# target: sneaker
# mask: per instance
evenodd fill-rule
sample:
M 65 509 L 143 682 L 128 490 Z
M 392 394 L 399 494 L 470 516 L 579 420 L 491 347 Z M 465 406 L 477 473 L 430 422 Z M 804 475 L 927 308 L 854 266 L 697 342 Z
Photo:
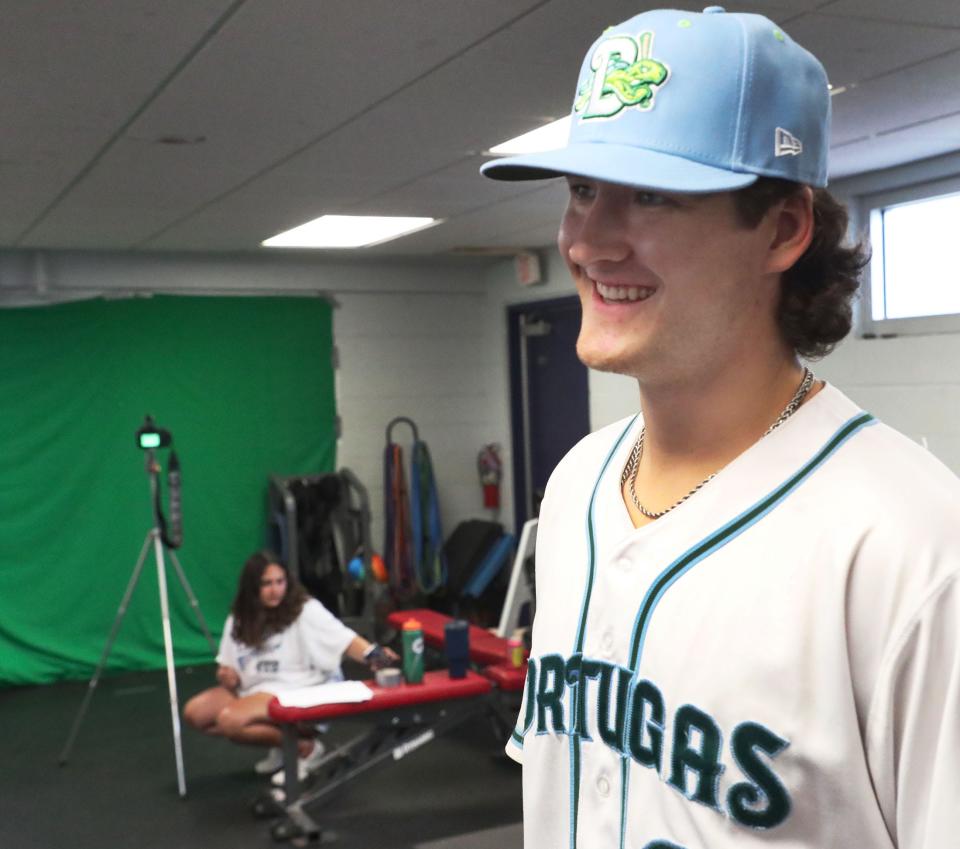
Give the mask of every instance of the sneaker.
M 278 747 L 271 747 L 264 758 L 255 763 L 254 769 L 257 774 L 265 775 L 274 773 L 283 766 L 283 759 L 282 750 Z
M 324 758 L 325 746 L 320 741 L 316 741 L 310 754 L 305 757 L 298 758 L 297 767 L 297 775 L 299 781 L 304 781 Z M 283 787 L 285 778 L 284 771 L 282 768 L 271 777 L 271 783 L 276 786 Z

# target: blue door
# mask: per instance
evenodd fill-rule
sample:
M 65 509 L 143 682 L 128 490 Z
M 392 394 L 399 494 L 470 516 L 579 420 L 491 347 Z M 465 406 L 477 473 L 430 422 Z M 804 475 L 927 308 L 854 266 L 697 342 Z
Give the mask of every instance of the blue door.
M 526 519 L 537 517 L 547 480 L 557 463 L 575 443 L 589 432 L 589 406 L 587 369 L 576 356 L 575 345 L 579 333 L 581 313 L 579 299 L 573 296 L 518 305 L 508 307 L 510 358 L 511 410 L 515 527 L 520 528 Z

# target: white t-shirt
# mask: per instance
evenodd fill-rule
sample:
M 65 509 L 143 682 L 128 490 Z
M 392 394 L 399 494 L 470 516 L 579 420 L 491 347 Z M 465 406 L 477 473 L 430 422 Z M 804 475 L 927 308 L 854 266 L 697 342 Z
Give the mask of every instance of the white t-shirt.
M 836 389 L 828 385 L 785 423 L 733 461 L 695 495 L 657 521 L 635 529 L 620 494 L 620 477 L 641 423 L 626 420 L 589 436 L 572 449 L 551 476 L 541 508 L 536 557 L 537 605 L 525 699 L 507 753 L 523 763 L 525 849 L 774 849 L 946 849 L 960 845 L 960 481 L 926 450 L 865 414 Z
M 219 665 L 231 667 L 238 671 L 240 678 L 239 696 L 260 692 L 278 693 L 284 691 L 322 683 L 328 679 L 341 677 L 340 666 L 342 655 L 356 634 L 328 611 L 317 599 L 306 600 L 298 619 L 285 630 L 266 639 L 260 648 L 253 648 L 232 638 L 233 614 L 227 616 L 216 660 Z

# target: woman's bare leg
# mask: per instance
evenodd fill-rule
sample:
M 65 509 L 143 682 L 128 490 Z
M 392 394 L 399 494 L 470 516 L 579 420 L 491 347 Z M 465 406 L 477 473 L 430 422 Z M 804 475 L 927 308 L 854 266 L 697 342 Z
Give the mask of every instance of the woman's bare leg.
M 274 694 L 260 692 L 236 699 L 223 705 L 216 717 L 216 723 L 219 729 L 219 733 L 238 743 L 262 746 L 281 746 L 282 736 L 280 729 L 270 721 L 267 708 Z
M 234 742 L 248 745 L 281 747 L 282 734 L 278 726 L 270 720 L 267 708 L 273 697 L 272 693 L 255 693 L 245 697 L 237 697 L 233 692 L 221 687 L 214 687 L 202 692 L 187 702 L 183 712 L 185 721 L 199 730 L 211 735 L 225 737 Z M 298 743 L 300 757 L 305 757 L 313 748 L 313 740 L 301 739 Z
M 236 694 L 232 691 L 220 686 L 216 686 L 203 691 L 189 700 L 184 707 L 183 716 L 185 722 L 198 730 L 211 735 L 219 736 L 224 733 L 217 722 L 217 716 L 230 704 L 239 700 Z

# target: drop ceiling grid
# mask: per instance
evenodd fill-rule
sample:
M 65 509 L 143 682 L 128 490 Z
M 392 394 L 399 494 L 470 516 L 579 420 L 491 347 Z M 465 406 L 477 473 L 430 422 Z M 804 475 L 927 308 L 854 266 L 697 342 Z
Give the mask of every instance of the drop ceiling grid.
M 484 245 L 517 247 L 542 245 L 554 240 L 567 195 L 566 185 L 561 180 L 522 182 L 522 194 L 504 195 L 503 200 L 450 219 L 439 226 L 381 246 L 378 250 L 383 253 L 393 252 L 404 253 L 420 250 L 432 253 L 441 253 L 464 247 L 480 247 Z M 547 238 L 530 241 L 529 231 L 546 232 Z M 478 232 L 485 234 L 483 240 L 478 243 L 475 237 Z M 503 184 L 505 191 L 511 184 Z
M 790 31 L 791 36 L 818 56 L 827 70 L 830 81 L 836 86 L 857 83 L 936 56 L 950 50 L 960 48 L 960 30 L 946 30 L 917 25 L 905 26 L 891 23 L 811 14 L 797 21 Z
M 834 125 L 833 142 L 839 144 L 864 135 L 883 132 L 960 109 L 960 50 L 883 78 L 867 82 L 833 98 Z
M 383 103 L 255 179 L 269 184 L 297 173 L 306 185 L 316 185 L 319 198 L 326 183 L 352 173 L 366 184 L 372 179 L 382 182 L 376 193 L 356 195 L 352 211 L 387 212 L 364 203 L 431 172 L 461 161 L 486 143 L 492 144 L 566 112 L 582 54 L 582 44 L 569 36 L 570 28 L 596 30 L 598 15 L 618 4 L 603 2 L 589 9 L 573 0 L 558 0 L 538 10 Z M 214 217 L 226 221 L 237 193 L 245 194 L 250 187 L 246 185 L 143 243 L 151 247 L 164 247 L 190 237 L 193 224 Z M 512 131 L 492 132 L 490 127 L 510 122 Z M 256 231 L 272 233 L 280 227 L 266 225 Z M 517 70 L 520 58 L 523 62 L 522 73 Z
M 499 0 L 484 3 L 489 17 L 467 23 L 449 13 L 436 15 L 438 22 L 410 18 L 407 4 L 375 4 L 378 15 L 367 18 L 348 13 L 357 7 L 343 2 L 289 3 L 282 19 L 271 4 L 248 4 L 159 98 L 75 191 L 61 203 L 54 216 L 33 234 L 32 244 L 45 244 L 77 228 L 86 231 L 90 210 L 127 209 L 123 197 L 148 197 L 168 214 L 159 222 L 153 209 L 144 211 L 140 231 L 136 231 L 136 209 L 128 209 L 122 238 L 112 231 L 112 221 L 104 221 L 104 234 L 111 244 L 135 243 L 258 172 L 396 87 L 400 87 L 474 40 L 482 37 L 524 6 Z M 374 51 L 377 64 L 370 68 L 371 55 L 359 55 L 353 37 L 344 40 L 345 27 L 369 43 L 378 31 L 384 44 Z M 189 148 L 149 144 L 157 137 L 180 134 L 207 137 L 205 143 Z M 441 0 L 418 0 L 423 16 L 441 11 Z M 317 91 L 326 92 L 322 105 L 305 108 L 303 104 L 318 104 Z M 411 42 L 421 46 L 417 52 L 406 48 Z
M 202 209 L 172 229 L 156 228 L 162 234 L 145 242 L 131 242 L 132 247 L 153 250 L 241 250 L 257 248 L 262 240 L 324 214 L 349 210 L 358 191 L 374 193 L 380 188 L 378 183 L 347 178 L 330 179 L 319 190 L 313 182 L 308 188 L 295 178 L 268 176 L 254 182 L 230 196 L 229 200 Z
M 418 243 L 399 239 L 391 247 L 383 246 L 384 255 L 400 256 L 409 255 L 445 255 L 462 253 L 482 255 L 486 252 L 508 254 L 520 250 L 537 249 L 553 246 L 556 242 L 559 214 L 544 216 L 543 208 L 537 208 L 537 218 L 533 220 L 528 216 L 510 216 L 502 214 L 497 216 L 496 227 L 490 227 L 491 233 L 478 243 L 471 236 L 473 231 L 462 230 L 459 239 L 455 230 L 449 230 L 438 234 L 438 239 L 431 238 L 428 231 L 424 231 L 424 238 Z
M 502 202 L 515 195 L 525 194 L 535 187 L 536 183 L 495 181 L 484 177 L 479 173 L 481 165 L 493 158 L 486 156 L 473 156 L 417 180 L 390 190 L 376 197 L 375 202 L 378 207 L 387 210 L 409 210 L 411 214 L 426 214 L 447 218 L 464 214 L 489 205 Z M 429 198 L 429 205 L 424 207 L 424 198 Z
M 492 121 L 516 114 L 521 127 L 530 127 L 530 104 L 540 103 L 539 115 L 553 116 L 566 110 L 570 84 L 561 96 L 555 80 L 560 63 L 552 63 L 547 56 L 531 59 L 527 74 L 519 80 L 508 59 L 538 43 L 570 44 L 564 33 L 570 22 L 565 17 L 563 31 L 549 29 L 557 26 L 558 16 L 533 15 L 471 52 L 470 56 L 449 64 L 444 73 L 431 75 L 305 151 L 260 179 L 271 182 L 287 172 L 299 174 L 306 185 L 317 184 L 319 198 L 331 168 L 339 175 L 351 174 L 382 182 L 383 190 L 365 201 L 362 195 L 357 196 L 358 211 L 427 214 L 425 209 L 410 209 L 406 198 L 431 197 L 431 175 L 434 169 L 460 165 L 458 160 L 446 164 L 444 157 L 471 147 L 484 147 L 494 142 L 476 144 Z M 881 24 L 869 26 L 867 36 L 880 42 L 881 48 L 870 50 L 871 71 L 887 70 L 889 45 L 901 37 L 895 26 Z M 839 42 L 858 41 L 847 34 L 860 26 L 855 20 L 838 23 L 821 16 L 809 15 L 793 23 L 812 39 L 825 29 L 839 29 L 843 34 Z M 931 39 L 928 27 L 914 30 L 914 49 L 898 59 L 911 58 L 957 43 L 953 32 Z M 467 99 L 457 99 L 459 80 L 468 78 L 475 67 L 491 69 L 484 77 L 485 87 Z M 383 139 L 383 127 L 407 126 L 408 131 L 390 137 L 389 147 L 355 140 Z M 439 241 L 440 228 L 421 235 L 420 241 Z M 557 91 L 549 104 L 544 101 L 544 92 Z M 185 228 L 180 226 L 169 234 L 175 239 Z M 423 181 L 416 179 L 417 170 L 427 175 Z M 562 97 L 563 108 L 553 105 Z M 162 246 L 166 238 L 150 244 Z M 391 189 L 392 182 L 403 188 Z M 230 207 L 231 197 L 222 206 Z
M 0 113 L 3 117 L 3 132 L 0 136 L 0 244 L 10 244 L 81 170 L 191 48 L 197 38 L 210 27 L 229 4 L 226 0 L 178 3 L 176 8 L 146 0 L 130 0 L 121 4 L 76 3 L 65 0 L 44 0 L 35 3 L 9 4 L 3 10 L 3 37 L 0 41 Z
M 259 240 L 284 228 L 278 221 L 290 222 L 280 187 L 295 180 L 307 191 L 314 186 L 319 207 L 329 184 L 339 185 L 354 176 L 360 189 L 347 208 L 324 208 L 330 212 L 363 212 L 373 214 L 429 214 L 412 208 L 386 208 L 377 198 L 439 170 L 462 163 L 484 147 L 505 140 L 505 134 L 491 130 L 506 118 L 516 126 L 529 130 L 534 114 L 540 122 L 566 113 L 579 66 L 581 46 L 575 47 L 576 64 L 566 63 L 566 73 L 558 75 L 554 49 L 531 59 L 531 43 L 551 45 L 571 42 L 563 34 L 572 23 L 595 17 L 574 3 L 564 0 L 570 14 L 563 16 L 535 13 L 453 60 L 440 71 L 432 73 L 256 179 L 147 240 L 142 246 L 160 249 L 190 242 L 197 227 L 211 234 L 210 225 L 219 221 L 227 228 L 237 226 L 232 206 L 250 207 L 244 198 L 255 194 L 274 197 L 274 216 L 261 215 L 262 224 L 247 220 L 244 232 L 257 232 Z M 517 73 L 517 57 L 527 57 L 522 74 Z M 361 191 L 374 184 L 375 191 Z M 419 205 L 429 204 L 428 196 Z
M 355 174 L 382 174 L 385 179 L 404 179 L 459 160 L 464 155 L 505 139 L 496 128 L 515 116 L 517 132 L 531 128 L 531 120 L 545 121 L 567 113 L 583 46 L 578 46 L 571 52 L 572 63 L 563 62 L 566 50 L 553 47 L 571 42 L 564 37 L 572 22 L 569 16 L 558 18 L 540 10 L 466 52 L 454 56 L 449 63 L 375 106 L 273 169 L 276 173 L 296 173 L 308 180 L 330 168 L 340 173 L 352 169 Z M 584 10 L 574 7 L 579 17 L 586 17 Z
M 528 224 L 531 216 L 544 213 L 542 196 L 526 202 L 522 211 L 512 212 L 508 204 L 515 198 L 535 194 L 544 184 L 522 183 L 495 183 L 479 175 L 478 168 L 483 159 L 476 156 L 461 175 L 450 179 L 463 187 L 462 197 L 457 209 L 444 209 L 433 202 L 433 184 L 411 185 L 409 201 L 400 196 L 387 198 L 379 211 L 397 214 L 422 214 L 446 218 L 444 222 L 436 227 L 375 248 L 370 252 L 406 254 L 410 252 L 408 246 L 443 245 L 430 248 L 429 253 L 468 242 L 475 243 L 477 238 L 468 238 L 460 231 L 479 225 L 495 230 L 502 218 L 504 228 Z M 183 232 L 172 232 L 152 241 L 148 247 L 156 250 L 199 249 L 212 246 L 217 250 L 241 250 L 255 248 L 264 238 L 323 214 L 349 212 L 353 207 L 327 195 L 302 194 L 292 203 L 287 203 L 284 210 L 293 212 L 280 219 L 270 213 L 271 191 L 259 183 L 244 189 L 229 207 L 204 210 L 192 219 Z M 488 207 L 496 209 L 481 219 L 472 215 Z M 546 214 L 552 221 L 559 206 L 552 204 Z M 455 224 L 463 216 L 464 223 Z
M 825 0 L 753 0 L 749 3 L 729 2 L 720 4 L 728 11 L 739 13 L 743 12 L 763 14 L 778 24 L 797 15 L 817 10 L 825 5 Z M 688 0 L 679 4 L 684 8 L 700 11 L 705 5 Z
M 921 24 L 944 27 L 960 28 L 960 9 L 956 0 L 922 0 L 922 2 L 903 2 L 903 0 L 836 0 L 823 8 L 824 13 L 857 17 L 869 20 L 882 20 L 887 22 L 907 24 Z
M 626 0 L 481 0 L 322 0 L 285 0 L 284 5 L 250 0 L 162 93 L 24 246 L 235 250 L 254 248 L 261 238 L 333 206 L 376 209 L 432 204 L 450 218 L 450 239 L 471 219 L 478 228 L 468 241 L 498 240 L 551 213 L 543 208 L 525 223 L 504 207 L 498 216 L 485 214 L 501 205 L 483 181 L 471 183 L 478 150 L 567 111 L 584 45 L 605 26 L 635 13 L 640 5 Z M 6 37 L 0 44 L 0 114 L 7 116 L 0 144 L 0 246 L 9 241 L 70 182 L 232 3 L 228 0 L 78 4 L 72 0 L 38 0 L 3 14 Z M 763 11 L 824 59 L 834 83 L 861 81 L 859 86 L 835 100 L 834 176 L 958 149 L 954 116 L 960 49 L 960 8 L 955 0 L 922 0 L 908 4 L 886 0 L 757 0 L 727 6 L 732 11 Z M 434 249 L 448 241 L 443 226 L 395 243 L 395 250 Z M 203 145 L 174 147 L 152 144 L 159 135 L 207 136 Z M 527 9 L 536 10 L 484 41 L 482 36 Z M 449 58 L 441 71 L 410 81 Z M 504 186 L 505 204 L 522 189 Z M 844 144 L 879 132 L 870 142 Z M 463 55 L 472 38 L 482 43 Z
M 206 145 L 207 157 L 220 160 L 227 153 L 233 179 L 264 169 L 330 132 L 431 69 L 457 57 L 465 47 L 487 35 L 534 0 L 485 2 L 485 18 L 465 21 L 446 0 L 418 0 L 417 4 L 325 2 L 291 4 L 299 14 L 297 19 L 280 18 L 271 4 L 250 5 L 231 28 L 143 119 L 142 124 L 156 135 L 188 115 L 192 126 L 208 128 L 212 144 Z M 371 6 L 378 15 L 361 14 Z
M 598 15 L 618 3 L 601 10 L 564 0 L 531 15 L 433 73 L 239 189 L 143 243 L 156 249 L 190 244 L 199 233 L 220 243 L 236 244 L 225 232 L 258 240 L 323 212 L 454 215 L 475 205 L 476 184 L 465 184 L 458 203 L 456 186 L 435 203 L 431 180 L 436 172 L 474 162 L 469 155 L 544 121 L 567 113 L 584 47 L 569 32 L 597 30 Z M 285 202 L 282 186 L 294 182 L 304 187 L 315 186 L 317 200 L 308 214 L 298 218 L 291 209 L 304 206 Z M 256 213 L 238 222 L 235 209 L 250 210 L 249 196 L 274 197 L 281 214 L 271 219 Z M 352 178 L 359 187 L 352 203 L 336 208 L 344 194 L 331 189 Z M 364 194 L 362 189 L 380 183 L 376 192 Z M 224 237 L 217 234 L 218 225 L 224 226 Z M 506 124 L 510 131 L 495 129 Z

